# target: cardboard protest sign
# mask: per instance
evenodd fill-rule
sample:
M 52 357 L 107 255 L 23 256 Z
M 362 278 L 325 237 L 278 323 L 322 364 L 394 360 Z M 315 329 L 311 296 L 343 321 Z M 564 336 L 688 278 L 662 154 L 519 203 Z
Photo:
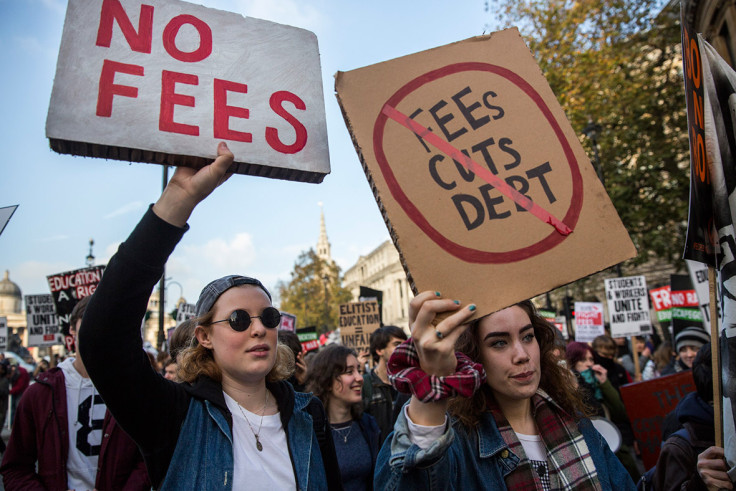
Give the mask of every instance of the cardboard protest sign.
M 369 348 L 369 342 L 370 334 L 380 327 L 380 317 L 377 301 L 366 301 L 341 304 L 339 310 L 339 325 L 342 344 L 357 351 Z
M 281 312 L 281 322 L 278 330 L 285 330 L 293 332 L 297 331 L 296 330 L 296 316 L 292 314 L 284 312 Z
M 671 306 L 670 285 L 659 287 L 649 291 L 652 302 L 652 306 L 656 313 L 658 321 L 664 325 L 669 325 L 672 319 Z
M 64 335 L 69 334 L 69 320 L 71 312 L 78 301 L 87 296 L 92 295 L 101 279 L 105 266 L 101 265 L 48 276 L 47 278 L 58 318 L 59 328 Z
M 25 295 L 26 316 L 26 320 L 28 332 L 28 346 L 36 346 L 40 347 L 56 345 L 65 343 L 56 312 L 53 296 L 49 294 Z
M 196 317 L 196 305 L 187 303 L 183 303 L 178 305 L 177 309 L 177 313 L 176 320 L 177 325 L 183 322 L 192 318 Z
M 176 0 L 69 0 L 45 131 L 52 149 L 60 153 L 172 165 L 199 166 L 213 161 L 217 141 L 226 140 L 236 159 L 231 172 L 307 182 L 321 182 L 330 171 L 319 51 L 315 35 L 309 31 Z
M 672 306 L 672 316 L 673 340 L 679 332 L 688 327 L 697 327 L 704 329 L 700 310 L 700 306 L 697 295 L 691 283 L 689 275 L 671 275 L 671 289 L 670 294 Z
M 8 332 L 7 317 L 0 317 L 0 351 L 3 351 L 7 350 L 8 338 Z
M 695 387 L 691 371 L 688 370 L 648 381 L 625 385 L 620 387 L 620 393 L 630 419 L 635 438 L 639 443 L 642 458 L 645 468 L 649 469 L 656 464 L 662 441 L 662 426 L 665 416 L 675 408 L 677 404 L 686 394 L 694 391 Z
M 508 29 L 336 75 L 336 92 L 347 126 L 413 291 L 440 290 L 445 297 L 478 304 L 478 315 L 484 315 L 601 270 L 634 256 L 636 251 L 575 134 L 528 48 L 516 29 Z
M 652 333 L 652 327 L 649 312 L 648 292 L 644 275 L 631 277 L 611 278 L 605 280 L 605 287 L 610 323 L 611 336 L 615 338 L 643 335 Z
M 603 318 L 603 305 L 599 302 L 575 302 L 575 341 L 582 342 L 591 342 L 598 336 L 605 334 L 605 330 Z
M 296 329 L 296 333 L 301 343 L 302 349 L 304 353 L 317 349 L 321 346 L 317 335 L 316 327 L 314 326 Z
M 5 207 L 0 208 L 0 235 L 3 232 L 5 227 L 14 213 L 18 206 L 18 205 L 11 206 Z
M 733 105 L 736 94 L 736 71 L 696 30 L 693 24 L 695 16 L 685 14 L 689 4 L 683 1 L 681 8 L 683 71 L 685 81 L 690 148 L 691 178 L 688 226 L 684 258 L 701 262 L 717 269 L 718 319 L 712 319 L 715 329 L 711 329 L 714 366 L 714 371 L 721 374 L 721 384 L 714 380 L 716 443 L 722 443 L 730 477 L 736 480 L 736 224 L 734 220 L 736 213 L 736 142 L 733 137 L 734 119 Z M 718 392 L 723 394 L 719 401 Z

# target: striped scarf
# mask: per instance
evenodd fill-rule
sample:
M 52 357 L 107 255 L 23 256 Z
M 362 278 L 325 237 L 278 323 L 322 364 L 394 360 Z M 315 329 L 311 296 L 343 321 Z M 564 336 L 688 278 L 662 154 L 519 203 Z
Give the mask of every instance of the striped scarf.
M 602 490 L 593 461 L 583 436 L 580 432 L 575 421 L 563 410 L 542 390 L 538 389 L 531 401 L 534 418 L 542 440 L 547 451 L 547 458 L 552 489 Z M 516 468 L 505 477 L 506 487 L 515 491 L 536 490 L 544 489 L 537 473 L 526 456 L 519 440 L 489 391 L 485 391 L 487 408 L 492 414 L 501 435 L 509 450 L 519 457 L 520 461 Z

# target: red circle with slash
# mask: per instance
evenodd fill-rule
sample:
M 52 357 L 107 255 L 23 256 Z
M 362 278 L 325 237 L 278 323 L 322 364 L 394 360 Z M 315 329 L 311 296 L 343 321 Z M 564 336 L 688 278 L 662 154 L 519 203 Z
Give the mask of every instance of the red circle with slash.
M 412 221 L 431 239 L 446 252 L 462 260 L 472 263 L 511 263 L 536 256 L 560 244 L 567 236 L 560 233 L 554 228 L 551 233 L 538 242 L 519 249 L 503 252 L 489 252 L 466 247 L 451 240 L 435 229 L 404 192 L 398 182 L 389 164 L 382 146 L 383 137 L 389 117 L 382 111 L 377 118 L 373 130 L 373 143 L 376 159 L 392 195 Z M 447 76 L 468 71 L 479 71 L 491 73 L 502 77 L 515 85 L 535 103 L 551 127 L 561 146 L 571 171 L 572 179 L 572 195 L 568 209 L 562 221 L 570 230 L 574 230 L 580 215 L 583 199 L 583 185 L 579 167 L 573 151 L 561 128 L 542 98 L 531 85 L 514 72 L 496 65 L 476 62 L 465 62 L 450 65 L 431 71 L 414 79 L 406 84 L 390 97 L 384 106 L 396 108 L 400 102 L 410 94 L 427 84 Z

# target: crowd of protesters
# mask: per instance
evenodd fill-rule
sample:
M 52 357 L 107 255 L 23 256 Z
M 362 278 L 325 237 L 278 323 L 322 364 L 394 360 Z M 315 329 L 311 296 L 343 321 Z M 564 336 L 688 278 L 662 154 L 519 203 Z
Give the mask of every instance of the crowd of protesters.
M 681 330 L 669 344 L 654 337 L 635 337 L 630 344 L 604 334 L 590 343 L 566 342 L 555 328 L 541 318 L 529 300 L 474 320 L 476 306 L 427 290 L 409 302 L 410 330 L 385 325 L 371 334 L 369 350 L 359 352 L 336 343 L 306 355 L 294 333 L 278 331 L 281 314 L 272 304 L 270 293 L 258 279 L 233 275 L 213 280 L 202 291 L 196 305 L 196 317 L 180 324 L 169 339 L 168 352 L 154 354 L 143 345 L 139 332 L 150 292 L 161 276 L 165 262 L 187 230 L 187 221 L 194 208 L 225 180 L 234 156 L 220 143 L 217 160 L 199 170 L 179 166 L 160 197 L 113 256 L 95 293 L 78 302 L 71 316 L 71 330 L 78 352 L 60 363 L 40 364 L 32 374 L 0 359 L 0 416 L 4 422 L 9 394 L 12 430 L 0 467 L 5 489 L 347 489 L 598 489 L 605 490 L 648 489 L 732 489 L 721 448 L 715 447 L 710 342 L 708 333 L 696 326 Z M 697 390 L 683 398 L 666 420 L 659 460 L 653 469 L 644 469 L 620 387 L 691 369 Z M 606 419 L 621 434 L 621 444 L 612 450 L 591 420 Z

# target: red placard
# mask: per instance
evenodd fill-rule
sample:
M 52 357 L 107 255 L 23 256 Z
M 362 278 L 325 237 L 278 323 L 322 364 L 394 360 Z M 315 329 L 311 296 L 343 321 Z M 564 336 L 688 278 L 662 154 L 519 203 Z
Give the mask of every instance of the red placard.
M 695 387 L 691 372 L 688 370 L 648 381 L 622 386 L 620 392 L 633 428 L 634 435 L 640 446 L 641 456 L 646 469 L 653 467 L 657 462 L 662 442 L 662 427 L 665 416 L 674 409 L 679 401 L 687 394 L 694 391 Z

